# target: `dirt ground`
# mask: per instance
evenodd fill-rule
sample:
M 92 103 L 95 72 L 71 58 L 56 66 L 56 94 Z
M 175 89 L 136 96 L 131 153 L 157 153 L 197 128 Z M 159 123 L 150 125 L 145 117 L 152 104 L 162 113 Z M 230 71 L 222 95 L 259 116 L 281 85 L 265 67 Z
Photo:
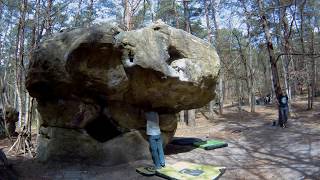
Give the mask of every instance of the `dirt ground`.
M 228 106 L 224 109 L 224 116 L 216 116 L 212 119 L 208 119 L 206 114 L 198 113 L 195 127 L 188 127 L 180 125 L 174 137 L 190 137 L 220 139 L 228 143 L 228 147 L 208 151 L 187 146 L 181 146 L 169 144 L 165 149 L 167 163 L 169 164 L 180 161 L 185 161 L 226 167 L 226 171 L 220 179 L 277 180 L 285 180 L 320 179 L 320 99 L 318 98 L 314 105 L 314 110 L 310 111 L 306 111 L 306 101 L 303 97 L 293 102 L 291 108 L 292 112 L 288 123 L 288 127 L 283 129 L 277 126 L 272 126 L 272 122 L 277 118 L 277 111 L 274 105 L 264 106 L 257 106 L 256 113 L 248 113 L 249 108 L 245 106 L 243 111 L 239 112 L 236 107 Z M 82 164 L 71 166 L 67 164 L 58 164 L 50 166 L 35 162 L 34 160 L 12 155 L 8 155 L 9 160 L 13 165 L 13 167 L 22 179 L 135 179 L 162 179 L 157 177 L 145 177 L 140 175 L 135 172 L 135 167 L 142 165 L 149 164 L 151 162 L 141 161 L 111 167 L 89 166 Z M 10 143 L 6 140 L 0 140 L 0 147 L 7 151 Z
M 194 129 L 186 128 L 180 128 L 177 132 L 175 136 L 193 137 L 221 139 L 228 143 L 228 147 L 214 150 L 207 151 L 200 149 L 194 149 L 187 151 L 180 147 L 182 153 L 173 153 L 167 155 L 167 162 L 174 162 L 184 160 L 199 163 L 209 164 L 226 167 L 227 169 L 221 179 L 255 179 L 259 180 L 268 179 L 283 179 L 287 180 L 314 179 L 320 179 L 320 104 L 318 98 L 313 111 L 306 111 L 306 101 L 302 98 L 292 104 L 292 115 L 289 120 L 287 128 L 273 127 L 272 122 L 277 118 L 277 111 L 274 105 L 266 106 L 257 106 L 256 113 L 248 113 L 249 107 L 244 108 L 248 111 L 239 112 L 236 108 L 226 108 L 222 117 L 215 117 L 209 123 L 202 115 L 198 119 L 198 125 Z M 179 152 L 177 146 L 173 146 L 174 152 Z

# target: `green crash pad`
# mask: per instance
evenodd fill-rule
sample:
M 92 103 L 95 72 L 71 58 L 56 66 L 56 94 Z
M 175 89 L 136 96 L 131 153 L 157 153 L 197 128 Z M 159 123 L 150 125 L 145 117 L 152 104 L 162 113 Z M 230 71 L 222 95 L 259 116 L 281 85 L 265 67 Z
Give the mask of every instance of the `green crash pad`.
M 218 148 L 227 147 L 228 145 L 228 144 L 222 141 L 216 140 L 208 140 L 204 141 L 195 142 L 192 144 L 196 147 L 202 148 L 206 150 L 209 150 Z
M 156 175 L 170 180 L 215 180 L 219 178 L 225 171 L 225 167 L 217 167 L 209 165 L 198 164 L 187 162 L 178 162 L 178 163 L 171 165 L 167 165 L 163 168 L 160 169 L 156 171 Z
M 156 174 L 156 172 L 154 168 L 152 167 L 138 167 L 137 169 L 136 167 L 136 172 L 137 172 L 145 176 L 152 176 Z
M 188 146 L 188 145 L 192 146 L 195 142 L 199 142 L 202 141 L 202 140 L 198 138 L 186 137 L 174 137 L 170 143 L 175 145 Z

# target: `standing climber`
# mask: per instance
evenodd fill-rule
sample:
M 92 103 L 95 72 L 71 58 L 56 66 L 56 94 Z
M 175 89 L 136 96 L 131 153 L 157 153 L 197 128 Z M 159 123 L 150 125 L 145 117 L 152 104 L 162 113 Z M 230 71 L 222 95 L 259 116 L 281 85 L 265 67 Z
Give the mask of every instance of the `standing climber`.
M 148 111 L 150 112 L 145 112 L 145 116 L 147 121 L 147 133 L 151 152 L 153 161 L 156 168 L 156 169 L 160 169 L 160 168 L 165 166 L 165 161 L 162 143 L 163 143 L 162 139 L 161 134 L 159 123 L 159 117 L 158 113 L 153 111 Z
M 288 97 L 284 91 L 283 91 L 278 98 L 279 110 L 279 126 L 283 127 L 284 128 L 285 128 L 288 118 L 289 109 L 288 104 Z

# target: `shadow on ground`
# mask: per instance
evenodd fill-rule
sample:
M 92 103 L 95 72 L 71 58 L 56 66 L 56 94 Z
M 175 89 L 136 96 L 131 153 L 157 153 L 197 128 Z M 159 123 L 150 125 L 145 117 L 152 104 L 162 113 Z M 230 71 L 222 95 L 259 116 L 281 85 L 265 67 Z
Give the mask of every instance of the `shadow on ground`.
M 314 111 L 305 111 L 305 104 L 299 103 L 292 106 L 294 112 L 296 113 L 296 117 L 289 119 L 288 127 L 283 129 L 277 126 L 272 126 L 272 122 L 277 118 L 277 109 L 273 106 L 257 106 L 257 113 L 250 113 L 246 111 L 239 111 L 234 108 L 227 109 L 224 116 L 213 118 L 207 126 L 209 129 L 209 138 L 218 139 L 222 139 L 228 143 L 229 147 L 207 151 L 200 149 L 194 149 L 188 152 L 177 154 L 172 154 L 167 158 L 171 162 L 175 162 L 183 160 L 197 163 L 208 164 L 219 166 L 224 166 L 228 169 L 221 179 L 276 179 L 319 179 L 320 175 L 320 133 L 319 118 L 316 116 L 320 111 L 319 103 L 316 103 Z M 196 133 L 196 128 L 193 132 L 183 133 L 187 136 L 191 136 L 187 133 Z

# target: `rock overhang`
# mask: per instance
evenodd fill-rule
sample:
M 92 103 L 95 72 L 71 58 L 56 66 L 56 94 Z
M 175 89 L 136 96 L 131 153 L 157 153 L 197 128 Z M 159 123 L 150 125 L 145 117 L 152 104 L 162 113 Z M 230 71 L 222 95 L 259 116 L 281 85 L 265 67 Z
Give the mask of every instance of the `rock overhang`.
M 100 144 L 133 130 L 138 130 L 145 138 L 145 119 L 142 111 L 153 110 L 160 112 L 160 126 L 166 144 L 173 135 L 177 126 L 177 118 L 176 113 L 184 109 L 190 109 L 202 107 L 215 97 L 214 91 L 219 71 L 219 60 L 216 51 L 206 42 L 181 30 L 176 29 L 161 22 L 157 22 L 149 27 L 127 32 L 120 29 L 116 24 L 104 24 L 94 25 L 89 28 L 81 28 L 68 30 L 61 32 L 49 39 L 42 42 L 38 48 L 33 52 L 26 79 L 26 86 L 31 96 L 36 98 L 38 102 L 38 109 L 42 117 L 40 125 L 44 132 L 41 136 L 41 147 L 51 147 L 50 152 L 54 155 L 54 151 L 60 148 L 59 141 L 67 141 L 72 137 L 79 139 L 93 138 L 99 142 L 93 145 L 101 150 Z M 67 132 L 71 129 L 83 129 L 89 136 L 80 133 L 75 137 L 78 132 Z M 63 131 L 55 128 L 66 129 L 67 140 L 61 135 L 54 134 Z M 94 140 L 89 140 L 85 143 L 93 144 Z M 85 148 L 89 145 L 85 145 L 81 148 Z
M 105 24 L 91 27 L 63 32 L 53 38 L 43 42 L 39 49 L 34 52 L 34 60 L 30 66 L 26 84 L 30 94 L 36 97 L 44 95 L 37 92 L 51 92 L 58 93 L 55 88 L 62 89 L 60 94 L 80 94 L 87 91 L 91 94 L 100 94 L 110 100 L 123 101 L 130 104 L 145 106 L 152 106 L 152 108 L 168 108 L 176 111 L 201 107 L 214 98 L 214 91 L 219 69 L 218 57 L 214 49 L 206 42 L 181 30 L 173 28 L 163 23 L 157 23 L 148 27 L 137 30 L 126 32 L 114 25 Z M 78 87 L 72 91 L 72 87 L 66 92 L 59 86 Z M 36 88 L 38 83 L 45 89 Z

